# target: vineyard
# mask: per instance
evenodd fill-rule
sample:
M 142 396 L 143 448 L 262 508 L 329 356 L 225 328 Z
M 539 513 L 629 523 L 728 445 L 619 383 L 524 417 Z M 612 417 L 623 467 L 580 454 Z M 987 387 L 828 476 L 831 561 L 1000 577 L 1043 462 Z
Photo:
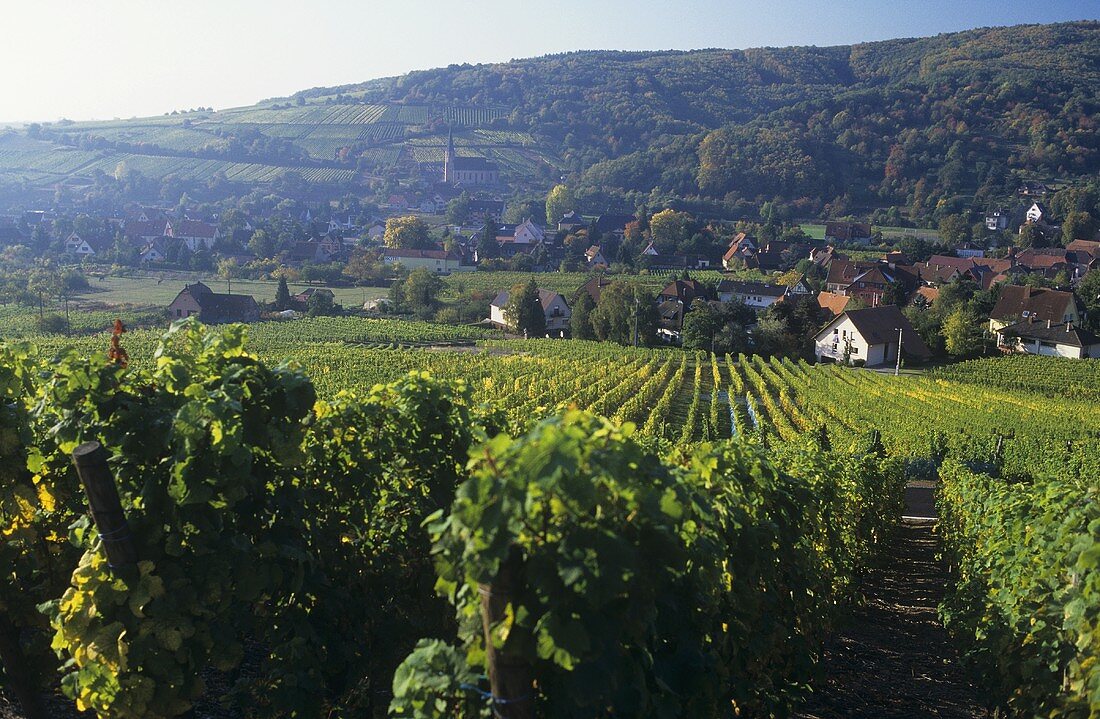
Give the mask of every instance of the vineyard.
M 441 163 L 447 134 L 439 125 L 454 127 L 461 154 L 493 159 L 507 172 L 527 175 L 558 164 L 554 154 L 541 149 L 531 134 L 492 128 L 493 122 L 510 114 L 509 108 L 394 104 L 329 104 L 313 102 L 298 106 L 263 105 L 173 116 L 56 124 L 49 128 L 59 136 L 60 143 L 34 140 L 21 133 L 0 134 L 0 173 L 24 178 L 30 182 L 53 182 L 66 177 L 89 179 L 96 170 L 112 174 L 120 164 L 154 178 L 176 175 L 186 180 L 205 180 L 221 172 L 234 182 L 269 184 L 290 171 L 298 172 L 308 184 L 350 184 L 358 178 L 352 167 L 318 167 L 231 161 L 193 156 L 197 153 L 222 151 L 228 144 L 227 134 L 247 133 L 282 139 L 303 150 L 315 162 L 332 163 L 342 148 L 353 148 L 355 157 L 366 152 L 368 165 L 378 171 L 393 168 L 406 148 L 416 162 Z M 74 148 L 85 136 L 125 145 L 115 150 L 84 151 Z
M 0 518 L 7 538 L 0 555 L 22 592 L 0 594 L 8 631 L 22 636 L 22 666 L 61 666 L 65 694 L 103 718 L 183 716 L 215 686 L 233 686 L 222 701 L 250 716 L 554 717 L 577 716 L 729 717 L 786 714 L 806 697 L 822 642 L 897 520 L 905 480 L 946 478 L 940 502 L 949 554 L 960 580 L 944 606 L 946 623 L 1000 704 L 1029 715 L 1088 716 L 1095 671 L 1072 647 L 1088 647 L 1099 601 L 1092 587 L 1095 488 L 1100 482 L 1100 420 L 1091 401 L 1012 390 L 1013 362 L 981 369 L 1005 387 L 929 376 L 905 377 L 783 360 L 558 340 L 501 340 L 486 330 L 348 317 L 262 323 L 208 331 L 192 323 L 122 334 L 129 365 L 107 361 L 108 335 L 35 338 L 35 345 L 10 345 L 1 356 Z M 115 544 L 120 531 L 89 520 L 70 454 L 89 439 L 104 446 L 128 523 L 126 549 Z M 1067 572 L 1076 577 L 1070 593 L 1048 594 Z
M 954 381 L 1031 392 L 1036 392 L 1053 397 L 1070 396 L 1081 399 L 1100 400 L 1100 361 L 1091 360 L 1079 361 L 1060 358 L 1019 355 L 991 360 L 974 360 L 938 369 L 935 376 Z

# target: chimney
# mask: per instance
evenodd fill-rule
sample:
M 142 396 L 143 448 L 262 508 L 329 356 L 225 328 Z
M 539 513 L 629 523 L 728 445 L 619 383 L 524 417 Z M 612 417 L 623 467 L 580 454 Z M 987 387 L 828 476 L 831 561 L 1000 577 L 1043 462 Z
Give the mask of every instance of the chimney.
M 1066 325 L 1066 331 L 1067 333 L 1072 331 L 1073 325 L 1072 327 L 1072 322 L 1067 322 Z

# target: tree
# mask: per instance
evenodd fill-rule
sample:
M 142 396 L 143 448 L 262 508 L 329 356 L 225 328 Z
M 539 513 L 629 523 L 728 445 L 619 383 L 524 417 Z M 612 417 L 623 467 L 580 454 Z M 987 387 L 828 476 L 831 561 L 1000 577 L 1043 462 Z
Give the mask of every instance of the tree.
M 894 305 L 898 307 L 904 306 L 906 300 L 907 294 L 905 286 L 901 281 L 895 280 L 888 284 L 882 296 L 882 305 Z
M 591 314 L 595 308 L 595 304 L 588 292 L 582 291 L 575 301 L 570 320 L 570 330 L 572 339 L 594 340 L 596 336 L 591 323 Z
M 1065 219 L 1062 225 L 1063 240 L 1063 244 L 1068 244 L 1076 239 L 1091 239 L 1096 231 L 1096 223 L 1094 219 L 1088 212 L 1080 211 L 1072 211 L 1066 214 Z
M 255 231 L 249 240 L 248 245 L 249 250 L 257 257 L 262 259 L 272 257 L 276 251 L 276 244 L 274 238 L 264 230 L 260 229 Z
M 464 192 L 457 197 L 448 202 L 446 208 L 446 219 L 448 223 L 455 225 L 462 225 L 466 223 L 469 217 L 469 197 L 468 193 Z
M 546 201 L 546 218 L 548 226 L 552 227 L 556 225 L 563 215 L 568 212 L 576 209 L 576 202 L 572 192 L 569 187 L 563 184 L 559 184 L 554 186 L 548 194 Z
M 654 215 L 650 220 L 650 232 L 653 240 L 659 250 L 670 252 L 682 241 L 688 237 L 688 227 L 691 220 L 690 215 L 670 209 L 666 209 Z
M 942 240 L 949 244 L 954 244 L 971 239 L 971 227 L 969 221 L 965 216 L 957 214 L 952 214 L 942 218 L 939 223 L 939 233 Z
M 385 246 L 389 248 L 418 249 L 429 249 L 433 244 L 430 235 L 428 225 L 420 218 L 413 215 L 396 217 L 387 220 L 383 239 Z
M 711 351 L 716 334 L 721 328 L 720 318 L 708 302 L 698 298 L 691 306 L 690 311 L 684 315 L 681 334 L 683 349 Z
M 965 357 L 977 355 L 981 352 L 984 346 L 984 337 L 981 325 L 981 318 L 967 308 L 960 306 L 948 315 L 943 322 L 942 333 L 946 351 L 954 357 Z
M 290 307 L 291 298 L 286 278 L 285 276 L 280 276 L 275 297 L 275 307 L 277 311 L 284 311 Z
M 603 288 L 598 302 L 591 316 L 591 323 L 597 338 L 603 341 L 613 341 L 623 345 L 630 345 L 634 343 L 636 323 L 638 344 L 643 347 L 652 344 L 656 336 L 657 326 L 657 315 L 656 306 L 653 295 L 632 283 L 617 281 Z
M 1017 246 L 1024 249 L 1031 248 L 1039 248 L 1048 246 L 1048 241 L 1044 232 L 1038 225 L 1029 222 L 1021 226 L 1016 242 Z
M 217 267 L 217 272 L 218 276 L 226 281 L 228 285 L 228 291 L 231 295 L 232 289 L 232 279 L 238 275 L 239 271 L 239 264 L 235 258 L 227 258 L 218 262 Z M 197 258 L 200 253 L 196 253 Z
M 533 198 L 518 198 L 509 202 L 502 218 L 504 222 L 516 224 L 531 218 L 537 218 L 544 210 L 544 202 L 537 197 Z
M 325 316 L 335 314 L 336 308 L 332 293 L 325 291 L 317 291 L 312 293 L 307 301 L 307 312 L 310 317 Z
M 417 268 L 410 273 L 403 283 L 401 297 L 407 307 L 415 314 L 422 319 L 427 319 L 433 316 L 439 306 L 439 295 L 443 287 L 443 282 L 439 277 L 425 268 Z
M 500 254 L 500 245 L 497 239 L 498 225 L 492 218 L 486 217 L 485 224 L 479 235 L 477 248 L 478 260 L 481 261 L 498 257 Z
M 1100 269 L 1093 269 L 1084 276 L 1077 287 L 1077 293 L 1081 300 L 1085 310 L 1087 321 L 1093 331 L 1100 332 Z
M 341 269 L 341 274 L 358 282 L 364 282 L 369 279 L 382 277 L 386 271 L 386 267 L 379 262 L 375 253 L 363 248 L 357 248 L 351 254 L 346 265 Z
M 508 301 L 504 311 L 504 315 L 510 327 L 517 333 L 522 333 L 528 337 L 543 337 L 546 333 L 546 326 L 545 313 L 539 295 L 539 291 L 533 278 L 526 283 L 514 286 L 510 291 Z

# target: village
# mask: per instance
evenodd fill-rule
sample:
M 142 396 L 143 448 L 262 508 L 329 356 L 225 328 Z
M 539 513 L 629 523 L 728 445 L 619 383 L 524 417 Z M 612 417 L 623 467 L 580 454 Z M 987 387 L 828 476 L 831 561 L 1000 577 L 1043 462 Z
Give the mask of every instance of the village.
M 338 307 L 329 285 L 401 286 L 413 272 L 442 278 L 471 272 L 490 279 L 496 270 L 526 276 L 543 316 L 540 322 L 519 321 L 514 307 L 518 286 L 498 286 L 489 295 L 471 297 L 464 316 L 448 315 L 442 321 L 484 324 L 518 336 L 593 339 L 627 336 L 627 343 L 714 348 L 723 331 L 729 349 L 769 352 L 759 319 L 792 316 L 801 305 L 800 345 L 772 352 L 864 366 L 889 366 L 995 353 L 1100 358 L 1095 277 L 1100 273 L 1100 235 L 1061 241 L 1063 231 L 1043 202 L 1052 190 L 1032 183 L 1018 189 L 1014 209 L 995 209 L 979 220 L 969 240 L 953 244 L 917 229 L 887 238 L 868 222 L 825 220 L 814 240 L 795 221 L 757 223 L 702 220 L 669 208 L 652 213 L 584 213 L 563 184 L 546 196 L 544 219 L 536 202 L 507 203 L 498 167 L 482 158 L 458 157 L 451 137 L 441 165 L 427 164 L 418 200 L 393 193 L 378 207 L 287 206 L 254 216 L 236 209 L 214 216 L 180 207 L 130 206 L 117 213 L 71 217 L 47 209 L 0 217 L 0 240 L 9 263 L 30 265 L 31 248 L 42 248 L 59 263 L 101 272 L 123 269 L 167 276 L 187 270 L 229 282 L 228 292 L 213 291 L 210 281 L 186 282 L 164 313 L 170 321 L 194 316 L 207 323 L 244 322 L 347 311 L 400 313 L 391 299 L 369 300 L 360 308 Z M 630 306 L 618 314 L 631 327 L 594 333 L 587 325 L 606 287 L 619 282 L 630 284 Z M 278 300 L 231 293 L 232 278 L 263 277 L 317 285 Z M 952 348 L 939 341 L 946 318 L 931 319 L 946 299 L 966 302 Z M 540 280 L 559 272 L 587 273 L 589 279 L 572 293 L 541 286 Z M 728 337 L 731 322 L 740 338 Z

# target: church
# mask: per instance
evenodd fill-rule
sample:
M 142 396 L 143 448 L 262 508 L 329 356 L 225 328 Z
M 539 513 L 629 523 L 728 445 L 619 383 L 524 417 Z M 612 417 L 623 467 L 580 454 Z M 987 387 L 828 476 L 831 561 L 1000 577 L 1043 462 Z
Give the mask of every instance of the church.
M 448 143 L 445 155 L 443 177 L 445 183 L 453 185 L 460 184 L 469 186 L 474 185 L 494 185 L 499 184 L 499 169 L 496 164 L 484 157 L 457 157 L 454 146 L 453 135 L 449 130 L 448 135 Z

